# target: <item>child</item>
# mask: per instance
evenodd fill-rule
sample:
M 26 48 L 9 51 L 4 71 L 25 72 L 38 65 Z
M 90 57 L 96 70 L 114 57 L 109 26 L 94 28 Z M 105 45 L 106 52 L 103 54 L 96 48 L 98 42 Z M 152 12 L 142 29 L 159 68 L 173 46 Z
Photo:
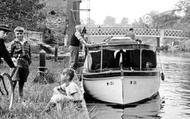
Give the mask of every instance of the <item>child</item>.
M 29 43 L 24 37 L 25 29 L 22 27 L 19 26 L 14 29 L 15 37 L 16 38 L 12 41 L 11 45 L 11 49 L 10 53 L 12 58 L 17 66 L 17 68 L 13 77 L 13 90 L 15 89 L 17 82 L 19 86 L 19 101 L 21 102 L 23 98 L 23 93 L 24 85 L 27 80 L 29 73 L 29 66 L 31 63 L 31 47 Z
M 61 102 L 74 101 L 82 101 L 83 99 L 82 93 L 78 86 L 74 81 L 73 83 L 74 74 L 74 70 L 70 69 L 67 69 L 63 70 L 63 71 L 61 75 L 61 81 L 64 82 L 62 85 L 58 86 L 53 89 L 53 95 L 50 100 L 50 101 L 47 106 L 46 105 L 45 111 L 49 111 L 51 107 L 52 106 L 56 104 Z

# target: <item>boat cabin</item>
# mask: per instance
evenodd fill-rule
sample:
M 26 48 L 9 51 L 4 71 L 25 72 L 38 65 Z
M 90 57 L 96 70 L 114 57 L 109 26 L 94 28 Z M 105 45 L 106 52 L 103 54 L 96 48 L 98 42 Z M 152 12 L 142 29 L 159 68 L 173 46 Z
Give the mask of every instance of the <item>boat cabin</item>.
M 151 46 L 150 46 L 146 44 L 142 44 L 133 40 L 128 37 L 113 37 L 101 45 L 99 46 L 90 47 L 84 63 L 84 68 L 86 72 L 100 72 L 112 70 L 150 70 L 156 68 L 157 64 L 156 59 L 156 53 Z

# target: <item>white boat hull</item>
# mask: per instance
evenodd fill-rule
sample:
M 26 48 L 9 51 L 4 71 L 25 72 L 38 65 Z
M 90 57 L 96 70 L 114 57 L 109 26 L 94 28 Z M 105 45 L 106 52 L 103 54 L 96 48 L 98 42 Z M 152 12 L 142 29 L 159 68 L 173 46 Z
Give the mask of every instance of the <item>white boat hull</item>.
M 140 76 L 133 76 L 129 75 L 128 77 L 127 75 L 121 76 L 117 76 L 97 77 L 97 79 L 95 74 L 94 77 L 89 77 L 84 75 L 84 79 L 83 77 L 84 83 L 85 91 L 89 94 L 94 98 L 102 101 L 119 104 L 128 104 L 140 101 L 150 97 L 157 93 L 159 89 L 160 85 L 160 73 L 158 72 L 154 72 L 154 75 Z M 150 72 L 145 72 L 145 74 L 148 74 Z M 132 72 L 126 72 L 130 74 Z

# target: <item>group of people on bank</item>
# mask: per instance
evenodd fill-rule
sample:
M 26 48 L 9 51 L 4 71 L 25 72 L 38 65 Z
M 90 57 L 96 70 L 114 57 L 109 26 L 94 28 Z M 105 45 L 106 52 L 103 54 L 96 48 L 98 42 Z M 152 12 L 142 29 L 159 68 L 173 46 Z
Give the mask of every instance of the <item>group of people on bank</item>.
M 23 90 L 24 84 L 27 80 L 27 78 L 29 74 L 29 66 L 31 63 L 31 47 L 29 43 L 24 37 L 25 30 L 24 28 L 19 26 L 14 29 L 15 38 L 11 43 L 10 53 L 7 49 L 4 42 L 5 38 L 10 31 L 11 33 L 11 31 L 8 26 L 4 25 L 0 25 L 0 58 L 4 58 L 4 59 L 7 63 L 11 69 L 14 74 L 13 85 L 14 88 L 18 82 L 19 86 L 19 100 L 23 101 L 22 100 L 23 96 Z M 48 107 L 51 107 L 52 102 L 54 104 L 58 103 L 63 100 L 75 100 L 73 101 L 83 100 L 83 96 L 81 91 L 76 83 L 73 82 L 75 71 L 78 67 L 78 61 L 80 44 L 82 44 L 87 47 L 91 47 L 93 45 L 86 41 L 82 33 L 83 27 L 84 26 L 78 25 L 75 26 L 75 31 L 71 38 L 70 43 L 70 48 L 69 46 L 70 52 L 70 57 L 69 68 L 64 69 L 62 73 L 61 74 L 61 81 L 65 82 L 62 85 L 58 86 L 53 89 L 53 95 L 50 101 L 50 103 L 48 103 Z M 132 27 L 129 31 L 130 31 L 126 36 L 130 37 L 135 40 L 135 36 L 133 32 L 133 31 Z
M 23 92 L 24 84 L 27 80 L 27 78 L 29 74 L 29 66 L 31 63 L 31 50 L 30 45 L 27 40 L 24 39 L 24 34 L 25 30 L 24 28 L 19 26 L 14 29 L 15 40 L 12 40 L 11 44 L 10 53 L 7 49 L 4 42 L 7 35 L 11 31 L 8 26 L 4 25 L 1 25 L 0 28 L 0 58 L 4 58 L 4 59 L 7 63 L 11 69 L 11 73 L 15 72 L 14 73 L 13 83 L 13 87 L 14 89 L 18 81 L 19 87 L 19 100 L 21 101 L 23 97 Z

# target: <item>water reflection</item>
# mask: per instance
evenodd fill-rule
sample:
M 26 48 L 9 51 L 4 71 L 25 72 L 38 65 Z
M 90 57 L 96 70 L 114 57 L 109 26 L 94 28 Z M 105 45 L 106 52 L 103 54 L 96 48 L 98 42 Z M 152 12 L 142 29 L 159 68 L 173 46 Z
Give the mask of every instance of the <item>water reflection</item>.
M 152 99 L 148 101 L 135 105 L 133 105 L 125 107 L 119 107 L 107 104 L 95 102 L 96 103 L 88 103 L 88 108 L 94 107 L 93 111 L 91 112 L 93 119 L 190 119 L 190 58 L 175 56 L 177 55 L 170 55 L 166 54 L 168 55 L 162 55 L 161 58 L 161 62 L 163 63 L 165 76 L 165 81 L 161 82 L 161 86 L 159 91 L 159 95 Z
M 159 96 L 155 96 L 157 97 L 151 100 L 146 102 L 147 103 L 139 104 L 135 107 L 129 108 L 125 108 L 124 111 L 124 115 L 122 116 L 123 118 L 121 119 L 158 119 L 162 118 L 158 115 L 162 112 L 160 112 L 161 107 L 163 107 L 163 105 L 160 105 L 163 103 L 160 98 L 160 95 L 157 95 Z
M 133 104 L 125 106 L 114 105 L 103 103 L 88 103 L 88 106 L 89 110 L 93 110 L 94 111 L 90 111 L 91 117 L 94 119 L 160 119 L 161 117 L 159 116 L 161 112 L 160 110 L 163 108 L 164 101 L 162 100 L 161 99 L 159 94 L 153 98 L 140 103 Z

